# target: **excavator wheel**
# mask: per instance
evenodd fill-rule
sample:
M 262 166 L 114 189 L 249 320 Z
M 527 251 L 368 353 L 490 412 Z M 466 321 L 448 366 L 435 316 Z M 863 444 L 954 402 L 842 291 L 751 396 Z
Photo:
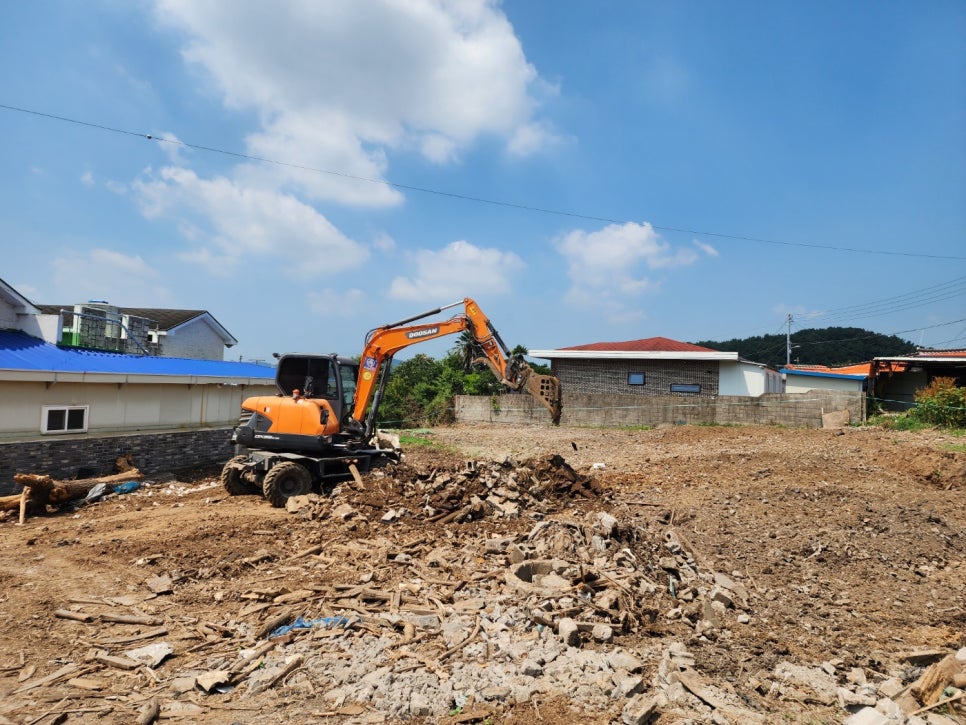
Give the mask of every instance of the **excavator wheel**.
M 232 496 L 243 495 L 251 495 L 259 493 L 259 488 L 255 485 L 245 480 L 242 476 L 242 472 L 234 465 L 247 460 L 247 456 L 239 455 L 229 460 L 223 468 L 220 475 L 220 480 L 227 493 Z
M 312 480 L 311 475 L 307 469 L 295 462 L 282 462 L 271 468 L 265 476 L 263 484 L 263 492 L 266 499 L 275 507 L 283 508 L 290 497 L 307 494 L 312 491 Z

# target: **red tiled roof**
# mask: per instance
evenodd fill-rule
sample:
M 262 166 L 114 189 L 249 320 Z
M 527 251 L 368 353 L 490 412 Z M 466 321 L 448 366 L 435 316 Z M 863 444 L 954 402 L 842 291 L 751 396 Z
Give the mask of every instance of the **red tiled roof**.
M 560 350 L 577 351 L 615 351 L 638 352 L 719 352 L 712 349 L 663 337 L 653 337 L 644 339 L 619 342 L 601 342 L 562 348 Z

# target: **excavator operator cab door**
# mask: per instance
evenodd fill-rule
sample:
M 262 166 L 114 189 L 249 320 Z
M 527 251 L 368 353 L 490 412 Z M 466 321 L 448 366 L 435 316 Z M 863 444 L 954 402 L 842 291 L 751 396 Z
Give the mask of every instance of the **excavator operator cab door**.
M 354 401 L 359 367 L 358 362 L 344 358 L 338 360 L 341 395 L 341 410 L 336 409 L 340 422 L 344 415 L 350 415 L 354 407 Z

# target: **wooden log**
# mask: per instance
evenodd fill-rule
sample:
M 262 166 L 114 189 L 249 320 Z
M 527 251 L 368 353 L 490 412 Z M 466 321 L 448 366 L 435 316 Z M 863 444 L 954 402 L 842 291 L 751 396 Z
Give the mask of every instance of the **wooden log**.
M 108 613 L 99 615 L 101 621 L 116 623 L 141 625 L 154 627 L 162 625 L 164 621 L 163 618 L 146 615 L 143 616 Z
M 54 611 L 54 616 L 59 618 L 68 619 L 85 623 L 93 621 L 93 615 L 70 611 L 70 610 L 59 609 Z
M 19 473 L 14 475 L 14 481 L 23 487 L 22 492 L 11 496 L 0 497 L 0 511 L 21 509 L 20 524 L 25 518 L 27 513 L 45 512 L 47 504 L 56 504 L 85 498 L 94 487 L 100 484 L 111 485 L 130 481 L 141 480 L 143 476 L 138 469 L 131 469 L 121 473 L 95 478 L 72 480 L 57 480 L 45 475 Z

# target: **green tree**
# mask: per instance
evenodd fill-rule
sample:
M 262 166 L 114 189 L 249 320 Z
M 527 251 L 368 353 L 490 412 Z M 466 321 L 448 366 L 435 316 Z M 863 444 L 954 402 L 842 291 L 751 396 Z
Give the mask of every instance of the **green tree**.
M 438 362 L 424 353 L 393 366 L 377 418 L 380 427 L 405 428 L 443 424 L 454 421 L 454 397 L 461 394 L 491 396 L 503 393 L 505 389 L 486 363 L 473 363 L 484 356 L 482 350 L 468 331 L 461 334 L 455 346 Z M 527 349 L 519 345 L 512 349 L 511 355 L 526 355 Z M 531 365 L 540 374 L 550 374 L 547 366 Z
M 393 366 L 377 418 L 378 424 L 388 427 L 417 427 L 425 424 L 425 410 L 427 405 L 436 395 L 436 381 L 442 370 L 442 364 L 426 354 L 417 354 L 412 358 Z
M 844 327 L 802 329 L 792 333 L 792 363 L 834 366 L 841 366 L 869 361 L 874 357 L 905 355 L 915 351 L 915 344 L 894 335 L 887 335 L 859 328 Z M 785 335 L 776 334 L 733 339 L 722 341 L 700 341 L 694 344 L 722 351 L 737 352 L 742 358 L 776 367 L 785 366 L 787 356 L 787 341 Z
M 948 377 L 937 377 L 932 380 L 927 387 L 916 391 L 915 398 L 917 405 L 910 413 L 913 417 L 926 423 L 943 427 L 966 428 L 966 388 L 956 387 L 956 378 Z

